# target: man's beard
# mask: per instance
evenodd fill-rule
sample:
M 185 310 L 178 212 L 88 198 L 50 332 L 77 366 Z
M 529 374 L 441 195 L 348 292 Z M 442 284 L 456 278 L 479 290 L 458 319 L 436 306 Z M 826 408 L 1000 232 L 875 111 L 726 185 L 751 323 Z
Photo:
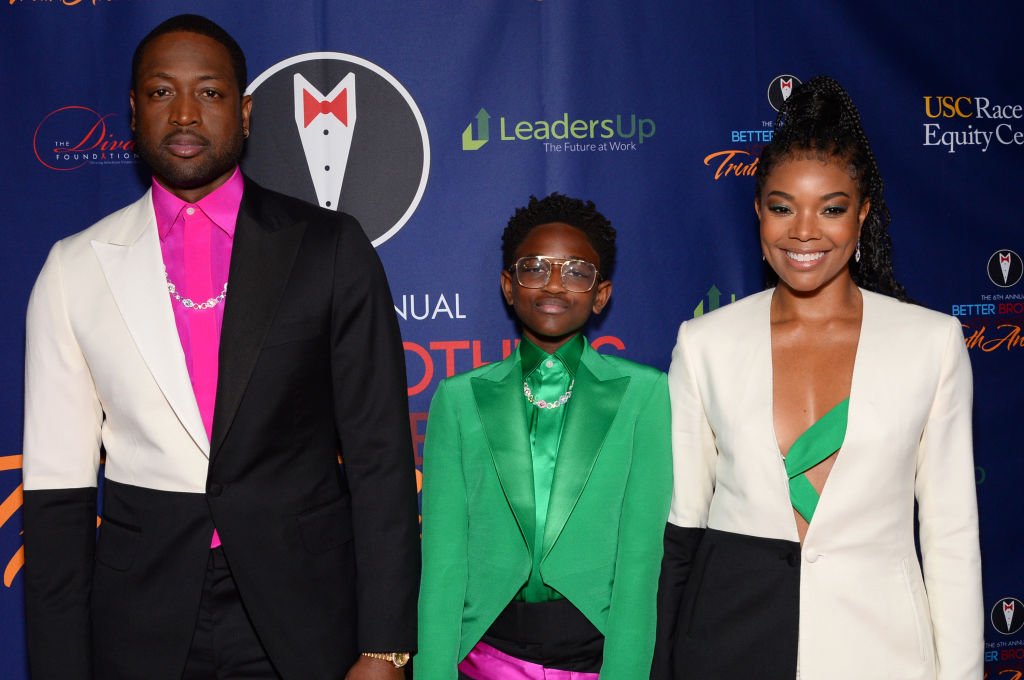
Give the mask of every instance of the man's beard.
M 161 147 L 180 133 L 173 133 L 165 137 L 155 146 L 151 146 L 143 134 L 136 135 L 136 151 L 151 170 L 153 174 L 171 189 L 197 189 L 209 184 L 234 168 L 242 155 L 244 138 L 240 129 L 216 151 L 206 137 L 190 131 L 185 132 L 190 136 L 200 138 L 207 146 L 200 159 L 191 161 L 174 157 Z

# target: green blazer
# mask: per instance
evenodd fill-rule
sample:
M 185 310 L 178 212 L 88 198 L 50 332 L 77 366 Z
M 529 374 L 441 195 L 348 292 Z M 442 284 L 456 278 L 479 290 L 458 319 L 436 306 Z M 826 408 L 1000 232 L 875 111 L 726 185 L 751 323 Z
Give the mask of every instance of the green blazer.
M 657 369 L 597 352 L 587 345 L 580 361 L 558 451 L 540 564 L 543 580 L 573 603 L 606 638 L 601 678 L 634 680 L 648 675 L 654 645 L 657 585 L 672 484 L 669 401 L 665 375 Z M 529 432 L 519 351 L 505 360 L 444 380 L 431 402 L 424 452 L 423 519 L 423 572 L 419 608 L 419 651 L 414 664 L 416 680 L 456 679 L 456 668 L 525 583 L 533 566 L 527 537 L 534 535 L 535 511 Z

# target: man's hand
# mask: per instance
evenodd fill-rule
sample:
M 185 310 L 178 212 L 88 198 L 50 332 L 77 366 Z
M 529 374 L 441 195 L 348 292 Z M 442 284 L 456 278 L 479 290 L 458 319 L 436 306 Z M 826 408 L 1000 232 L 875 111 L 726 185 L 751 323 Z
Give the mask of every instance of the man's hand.
M 395 667 L 391 662 L 361 655 L 359 659 L 346 675 L 344 680 L 405 680 L 404 669 Z

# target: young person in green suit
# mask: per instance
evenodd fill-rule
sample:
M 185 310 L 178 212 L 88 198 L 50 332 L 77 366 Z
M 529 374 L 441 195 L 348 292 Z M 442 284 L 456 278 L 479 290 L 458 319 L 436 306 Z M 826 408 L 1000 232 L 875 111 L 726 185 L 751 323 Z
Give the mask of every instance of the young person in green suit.
M 522 325 L 522 341 L 509 358 L 442 381 L 431 404 L 424 451 L 423 522 L 423 573 L 419 613 L 419 653 L 414 662 L 416 680 L 535 678 L 631 680 L 648 677 L 654 644 L 657 587 L 664 529 L 671 493 L 670 416 L 666 377 L 660 370 L 594 351 L 580 332 L 590 316 L 603 311 L 613 291 L 610 276 L 616 254 L 615 230 L 593 204 L 554 193 L 515 211 L 504 232 L 501 289 Z

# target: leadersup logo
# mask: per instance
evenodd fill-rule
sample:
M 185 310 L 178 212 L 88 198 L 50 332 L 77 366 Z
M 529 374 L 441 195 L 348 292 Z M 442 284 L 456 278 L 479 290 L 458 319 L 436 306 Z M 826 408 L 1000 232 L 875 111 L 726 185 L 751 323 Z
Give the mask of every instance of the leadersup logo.
M 713 151 L 704 157 L 703 162 L 705 166 L 714 168 L 714 180 L 719 180 L 725 177 L 752 177 L 756 172 L 760 154 L 764 147 L 772 140 L 774 133 L 774 120 L 761 120 L 758 126 L 747 129 L 731 129 L 729 140 L 731 144 L 729 148 Z M 767 92 L 767 99 L 770 106 L 777 112 L 801 82 L 796 76 L 787 74 L 777 76 L 770 82 Z
M 988 151 L 991 145 L 1018 146 L 1024 145 L 1024 131 L 1020 123 L 1008 122 L 1024 120 L 1024 105 L 993 103 L 988 96 L 923 96 L 924 112 L 927 119 L 940 122 L 923 122 L 924 136 L 923 146 L 941 147 L 952 153 L 964 148 L 979 148 L 983 153 Z M 974 121 L 963 129 L 963 123 L 968 120 Z
M 713 311 L 717 309 L 723 304 L 722 299 L 723 294 L 717 286 L 712 284 L 705 296 L 694 309 L 693 314 L 693 318 L 697 318 L 707 312 Z M 724 303 L 725 304 L 736 301 L 736 294 L 732 293 Z
M 118 115 L 111 113 L 102 114 L 91 108 L 79 105 L 69 105 L 54 110 L 45 115 L 36 127 L 33 137 L 33 146 L 36 158 L 43 165 L 51 170 L 64 171 L 76 170 L 86 165 L 104 165 L 134 163 L 137 159 L 134 140 L 127 129 L 114 125 Z
M 644 142 L 656 134 L 656 126 L 653 119 L 639 117 L 635 114 L 618 114 L 610 118 L 575 119 L 565 112 L 561 117 L 551 120 L 522 120 L 513 122 L 501 115 L 497 121 L 498 142 L 540 141 L 547 153 L 630 151 L 637 151 Z M 467 151 L 477 151 L 491 141 L 491 115 L 482 107 L 476 115 L 475 120 L 467 125 L 462 134 L 462 150 Z

